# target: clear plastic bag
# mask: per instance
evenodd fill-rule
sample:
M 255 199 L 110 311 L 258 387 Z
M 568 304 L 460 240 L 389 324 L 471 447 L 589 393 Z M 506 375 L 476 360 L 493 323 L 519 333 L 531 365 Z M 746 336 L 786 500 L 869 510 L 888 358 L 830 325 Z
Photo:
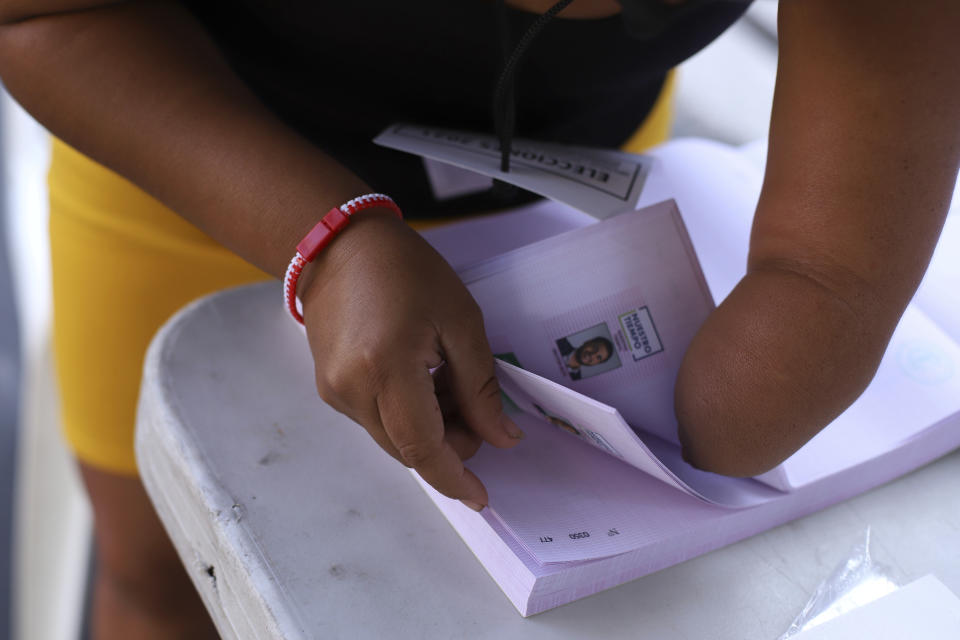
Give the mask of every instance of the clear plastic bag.
M 779 640 L 784 640 L 888 594 L 898 589 L 900 585 L 892 570 L 874 560 L 871 554 L 871 531 L 868 526 L 861 542 L 854 546 L 846 560 L 840 563 L 826 580 L 820 584 L 803 609 Z

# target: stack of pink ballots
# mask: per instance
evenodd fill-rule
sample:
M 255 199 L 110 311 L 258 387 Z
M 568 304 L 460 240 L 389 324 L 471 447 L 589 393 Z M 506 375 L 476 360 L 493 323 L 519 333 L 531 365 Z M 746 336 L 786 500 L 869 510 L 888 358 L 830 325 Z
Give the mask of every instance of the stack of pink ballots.
M 716 303 L 726 296 L 744 273 L 751 220 L 762 179 L 762 151 L 682 139 L 633 160 L 638 168 L 622 213 L 599 219 L 564 203 L 548 200 L 519 210 L 436 230 L 427 237 L 455 267 L 482 308 L 507 408 L 528 437 L 511 451 L 483 447 L 467 464 L 489 488 L 490 506 L 479 514 L 422 486 L 523 616 L 533 614 L 636 578 L 800 517 L 890 480 L 960 446 L 960 213 L 955 206 L 923 285 L 898 326 L 872 384 L 847 411 L 778 468 L 757 478 L 735 479 L 698 471 L 681 460 L 673 407 L 673 385 L 685 348 Z M 597 161 L 630 173 L 628 153 L 598 152 Z M 458 155 L 455 165 L 492 175 L 480 153 L 477 159 Z M 450 158 L 419 142 L 415 152 L 449 162 Z M 576 149 L 577 161 L 589 160 L 591 150 Z M 522 166 L 515 180 L 523 185 Z

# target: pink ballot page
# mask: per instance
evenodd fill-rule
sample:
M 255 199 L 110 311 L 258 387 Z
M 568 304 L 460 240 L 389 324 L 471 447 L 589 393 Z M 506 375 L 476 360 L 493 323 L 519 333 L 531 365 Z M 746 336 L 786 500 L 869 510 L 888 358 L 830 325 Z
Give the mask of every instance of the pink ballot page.
M 777 492 L 743 490 L 752 486 L 752 482 L 745 482 L 696 470 L 682 460 L 678 445 L 648 433 L 638 433 L 626 423 L 617 410 L 539 376 L 502 362 L 497 362 L 497 374 L 509 409 L 514 415 L 521 412 L 553 426 L 559 437 L 572 436 L 687 494 L 715 504 L 731 507 L 743 507 L 752 506 L 773 496 Z
M 686 485 L 660 466 L 655 457 L 649 453 L 643 471 L 620 461 L 577 436 L 568 434 L 546 420 L 521 412 L 513 417 L 528 436 L 510 451 L 484 447 L 466 464 L 484 482 L 490 497 L 489 507 L 481 514 L 509 533 L 540 565 L 583 561 L 629 552 L 657 539 L 664 530 L 675 527 L 678 503 L 705 504 Z M 750 479 L 723 478 L 704 473 L 701 489 L 741 503 L 737 506 L 759 505 L 784 494 Z M 651 475 L 672 488 L 664 492 L 649 492 Z M 730 512 L 729 505 L 709 507 Z M 667 444 L 674 452 L 678 451 L 675 445 Z
M 674 379 L 687 346 L 714 306 L 675 203 L 668 201 L 528 245 L 462 270 L 460 274 L 483 311 L 490 345 L 496 357 L 616 408 L 631 426 L 671 442 L 678 442 L 672 403 Z

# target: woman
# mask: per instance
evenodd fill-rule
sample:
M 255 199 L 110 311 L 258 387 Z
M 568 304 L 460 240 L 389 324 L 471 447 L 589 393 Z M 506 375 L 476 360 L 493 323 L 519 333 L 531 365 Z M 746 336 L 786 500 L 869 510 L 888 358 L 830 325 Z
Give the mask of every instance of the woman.
M 395 119 L 491 131 L 490 91 L 509 48 L 552 1 L 514 0 L 497 31 L 497 10 L 488 0 L 434 0 L 417 3 L 113 2 L 90 0 L 7 0 L 0 4 L 0 73 L 13 95 L 71 149 L 57 142 L 51 174 L 51 239 L 54 257 L 55 335 L 66 428 L 94 506 L 98 555 L 93 637 L 199 637 L 201 627 L 213 633 L 136 479 L 131 443 L 137 371 L 146 341 L 168 314 L 196 295 L 230 284 L 283 274 L 298 242 L 330 208 L 372 190 L 388 192 L 412 218 L 478 211 L 517 202 L 517 193 L 501 189 L 460 201 L 436 202 L 418 165 L 366 144 L 372 134 Z M 686 458 L 701 468 L 732 475 L 755 475 L 787 457 L 852 402 L 869 382 L 900 315 L 924 272 L 946 211 L 960 160 L 960 5 L 953 0 L 782 0 L 780 10 L 780 59 L 765 183 L 756 214 L 747 275 L 705 324 L 691 346 L 677 381 L 676 406 Z M 361 212 L 305 269 L 298 284 L 320 394 L 328 403 L 360 423 L 383 448 L 446 494 L 479 509 L 487 502 L 484 487 L 461 463 L 482 441 L 508 448 L 522 435 L 502 413 L 479 309 L 447 264 L 388 209 Z M 631 40 L 620 23 L 621 4 L 612 0 L 576 0 L 529 46 L 513 91 L 500 91 L 515 106 L 518 135 L 598 145 L 620 145 L 655 104 L 669 68 L 704 45 L 744 10 L 738 3 L 665 1 L 678 16 Z M 448 399 L 455 410 L 441 412 L 430 369 L 445 361 Z M 509 134 L 509 108 L 500 104 L 500 125 Z M 630 21 L 642 3 L 623 0 Z

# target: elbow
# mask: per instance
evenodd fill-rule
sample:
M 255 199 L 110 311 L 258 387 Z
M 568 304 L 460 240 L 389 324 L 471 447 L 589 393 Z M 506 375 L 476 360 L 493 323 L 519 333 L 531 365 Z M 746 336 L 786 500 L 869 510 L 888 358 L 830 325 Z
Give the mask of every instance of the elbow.
M 679 435 L 682 457 L 690 465 L 700 470 L 733 477 L 749 477 L 756 476 L 771 470 L 788 456 L 765 442 L 763 438 L 752 437 L 744 430 L 732 425 L 709 420 L 703 421 L 689 419 L 679 422 Z
M 16 69 L 27 69 L 34 60 L 32 47 L 42 40 L 32 28 L 36 18 L 40 17 L 28 11 L 26 7 L 19 6 L 15 3 L 6 3 L 0 0 L 0 72 L 4 72 L 11 68 Z
M 7 2 L 0 2 L 0 28 L 6 27 L 29 18 L 31 16 L 29 12 L 13 3 Z
M 700 470 L 733 477 L 751 477 L 767 472 L 780 463 L 802 444 L 790 445 L 785 438 L 775 436 L 774 432 L 795 431 L 773 422 L 770 415 L 762 417 L 758 414 L 758 404 L 750 401 L 751 393 L 739 394 L 728 384 L 729 378 L 718 380 L 712 377 L 708 379 L 696 368 L 683 367 L 678 380 L 675 396 L 675 408 L 678 424 L 678 435 L 683 459 L 692 466 Z
M 28 21 L 35 18 L 78 12 L 114 4 L 118 4 L 125 0 L 0 0 L 0 27 Z
M 812 402 L 798 385 L 784 384 L 783 376 L 761 365 L 756 358 L 744 358 L 745 349 L 718 348 L 709 342 L 709 328 L 695 339 L 685 357 L 676 381 L 674 405 L 678 426 L 678 436 L 684 460 L 698 469 L 732 477 L 751 477 L 767 472 L 792 454 L 824 425 L 811 423 L 824 416 L 814 416 L 809 412 Z
M 683 459 L 696 468 L 726 476 L 752 477 L 769 471 L 791 455 L 832 420 L 849 402 L 833 403 L 828 407 L 799 380 L 781 375 L 753 359 L 738 359 L 734 353 L 703 348 L 695 342 L 681 366 L 675 389 L 675 410 Z
M 748 275 L 708 319 L 688 347 L 675 386 L 675 408 L 684 458 L 696 468 L 729 476 L 749 477 L 767 472 L 794 453 L 848 407 L 866 387 L 875 372 L 890 334 L 885 326 L 871 326 L 863 314 L 850 314 L 850 308 L 804 279 L 777 272 L 759 272 Z
M 43 11 L 42 3 L 30 2 L 22 2 L 6 0 L 0 0 L 0 27 L 5 28 L 45 15 L 47 12 Z

